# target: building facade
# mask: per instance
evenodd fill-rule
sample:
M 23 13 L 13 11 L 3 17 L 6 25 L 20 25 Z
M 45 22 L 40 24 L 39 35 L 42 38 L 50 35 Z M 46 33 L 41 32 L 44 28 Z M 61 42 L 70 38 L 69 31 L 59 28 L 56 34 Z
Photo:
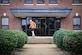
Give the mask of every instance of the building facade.
M 29 20 L 32 19 L 37 25 L 36 24 L 35 34 L 38 36 L 48 36 L 53 35 L 54 32 L 60 29 L 75 30 L 82 30 L 82 0 L 0 0 L 0 29 L 4 29 L 15 30 L 22 30 L 28 34 L 26 35 L 31 35 L 31 29 L 29 27 Z

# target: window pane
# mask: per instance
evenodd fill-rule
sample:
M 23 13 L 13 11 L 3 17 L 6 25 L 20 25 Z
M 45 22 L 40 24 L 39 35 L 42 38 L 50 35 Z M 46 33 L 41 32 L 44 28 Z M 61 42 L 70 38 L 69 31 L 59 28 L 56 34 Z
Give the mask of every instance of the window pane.
M 44 4 L 44 0 L 37 0 L 38 4 Z
M 54 18 L 50 18 L 49 21 L 50 29 L 54 29 L 54 24 L 53 26 L 54 22 Z
M 2 18 L 2 25 L 8 25 L 8 18 Z
M 74 30 L 80 30 L 80 26 L 76 25 L 75 27 L 74 25 Z
M 4 30 L 8 30 L 8 25 L 2 25 L 2 29 Z
M 32 4 L 33 0 L 26 0 L 25 3 L 30 4 Z
M 7 4 L 9 0 L 2 0 L 2 3 Z
M 80 25 L 80 18 L 74 18 L 74 25 Z
M 26 25 L 26 19 L 25 19 L 23 20 L 22 21 L 22 25 Z
M 57 0 L 49 0 L 49 3 L 52 4 L 56 4 L 57 2 Z
M 31 18 L 27 17 L 27 25 L 31 24 L 30 23 L 30 19 Z
M 80 0 L 73 0 L 73 3 L 77 3 L 76 4 L 80 3 Z

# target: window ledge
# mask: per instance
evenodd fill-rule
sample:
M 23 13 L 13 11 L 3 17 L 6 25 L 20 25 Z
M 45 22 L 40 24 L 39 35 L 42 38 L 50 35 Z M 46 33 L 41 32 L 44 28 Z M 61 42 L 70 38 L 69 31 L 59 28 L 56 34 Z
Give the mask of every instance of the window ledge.
M 48 4 L 51 5 L 59 5 L 57 4 Z
M 32 4 L 23 4 L 26 5 L 34 5 Z
M 0 4 L 1 5 L 11 5 L 9 4 Z
M 36 4 L 39 5 L 46 5 L 44 4 Z
M 71 4 L 74 5 L 82 5 L 82 4 Z

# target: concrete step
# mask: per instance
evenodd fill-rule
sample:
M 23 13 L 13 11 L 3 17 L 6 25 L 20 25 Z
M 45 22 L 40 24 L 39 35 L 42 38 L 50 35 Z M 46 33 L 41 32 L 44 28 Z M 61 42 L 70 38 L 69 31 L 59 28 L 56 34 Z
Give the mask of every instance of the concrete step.
M 28 37 L 28 44 L 53 44 L 53 37 L 49 36 L 48 37 L 46 36 L 44 37 L 40 36 L 37 36 L 33 37 Z

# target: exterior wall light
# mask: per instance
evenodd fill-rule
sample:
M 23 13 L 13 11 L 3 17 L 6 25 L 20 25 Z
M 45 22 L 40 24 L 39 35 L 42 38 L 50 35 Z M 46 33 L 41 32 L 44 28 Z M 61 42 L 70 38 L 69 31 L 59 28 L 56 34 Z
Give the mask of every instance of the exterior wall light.
M 3 13 L 3 16 L 6 16 L 6 13 Z
M 74 14 L 77 16 L 79 16 L 79 13 Z

